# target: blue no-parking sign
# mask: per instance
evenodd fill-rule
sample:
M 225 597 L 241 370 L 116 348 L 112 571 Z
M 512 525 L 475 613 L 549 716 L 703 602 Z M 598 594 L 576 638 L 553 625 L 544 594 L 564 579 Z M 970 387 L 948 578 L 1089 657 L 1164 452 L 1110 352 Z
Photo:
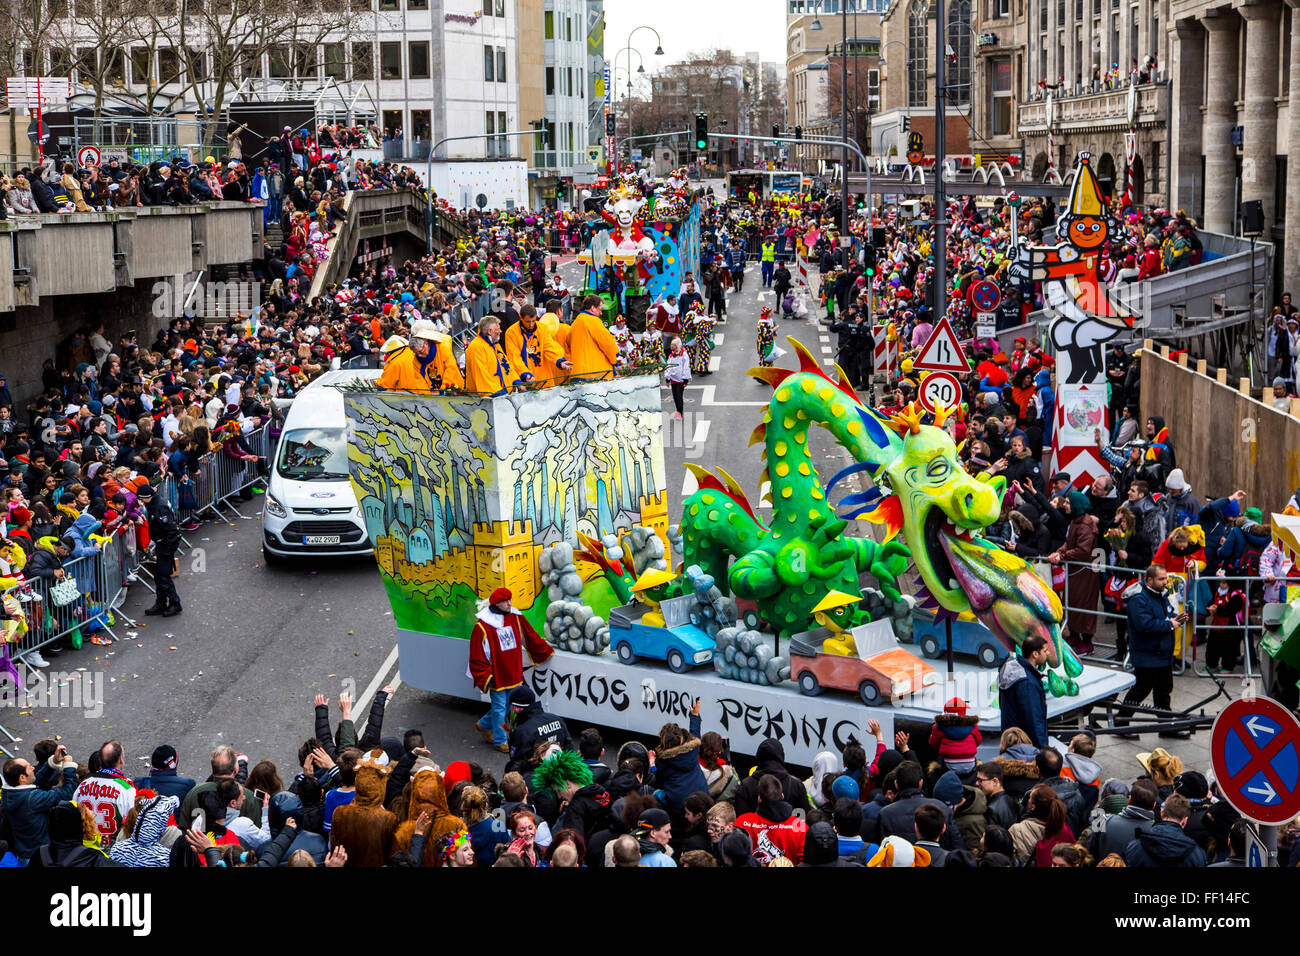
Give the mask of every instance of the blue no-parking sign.
M 1269 698 L 1258 697 L 1233 701 L 1216 719 L 1211 736 L 1211 761 L 1219 787 L 1226 800 L 1245 817 L 1262 824 L 1275 825 L 1288 821 L 1300 814 L 1300 725 L 1290 711 Z

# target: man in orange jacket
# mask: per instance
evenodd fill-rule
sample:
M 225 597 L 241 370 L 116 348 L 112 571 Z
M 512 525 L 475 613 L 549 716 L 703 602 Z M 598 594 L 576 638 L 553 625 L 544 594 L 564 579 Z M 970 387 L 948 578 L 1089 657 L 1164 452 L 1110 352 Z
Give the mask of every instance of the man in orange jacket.
M 569 335 L 569 356 L 573 364 L 573 373 L 569 380 L 591 379 L 596 380 L 611 377 L 615 361 L 619 350 L 617 341 L 605 326 L 600 317 L 603 305 L 600 296 L 588 295 L 582 304 L 583 310 L 573 321 Z
M 410 344 L 391 353 L 387 358 L 383 372 L 377 381 L 378 386 L 385 389 L 420 391 L 437 390 L 450 387 L 464 388 L 464 381 L 452 354 L 449 339 L 438 334 L 431 320 L 416 320 L 412 324 Z
M 478 333 L 465 349 L 465 386 L 467 391 L 493 396 L 508 393 L 519 379 L 527 381 L 533 376 L 526 372 L 521 375 L 514 370 L 501 343 L 502 336 L 500 318 L 490 314 L 480 320 Z
M 563 348 L 539 322 L 535 306 L 526 303 L 519 310 L 520 320 L 508 328 L 503 337 L 503 346 L 515 377 L 522 378 L 526 374 L 530 374 L 534 380 L 548 386 L 557 384 L 565 372 L 572 370 L 572 364 L 565 356 Z

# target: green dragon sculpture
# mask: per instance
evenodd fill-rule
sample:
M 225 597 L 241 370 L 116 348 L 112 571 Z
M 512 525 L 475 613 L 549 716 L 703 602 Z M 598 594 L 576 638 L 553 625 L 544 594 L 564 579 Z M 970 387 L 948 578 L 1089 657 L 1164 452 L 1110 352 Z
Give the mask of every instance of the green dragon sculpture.
M 970 610 L 1012 651 L 1031 635 L 1042 635 L 1049 644 L 1048 690 L 1056 696 L 1075 695 L 1082 666 L 1060 636 L 1061 602 L 1024 561 L 990 544 L 975 533 L 999 519 L 1005 479 L 969 476 L 957 460 L 957 447 L 942 426 L 951 411 L 940 409 L 934 426 L 922 424 L 919 406 L 888 419 L 862 402 L 839 367 L 833 381 L 801 343 L 788 337 L 800 361 L 800 369 L 755 368 L 746 373 L 773 385 L 774 394 L 750 443 L 764 442 L 767 465 L 760 481 L 769 481 L 773 515 L 770 525 L 757 518 L 738 482 L 721 467 L 714 474 L 688 463 L 700 486 L 684 503 L 681 533 L 685 566 L 696 564 L 739 597 L 754 600 L 762 616 L 784 637 L 814 626 L 814 609 L 831 590 L 860 594 L 859 575 L 871 573 L 891 600 L 899 597 L 897 578 L 911 558 L 922 582 L 917 601 L 947 616 Z M 806 446 L 812 423 L 825 426 L 855 461 L 823 487 Z M 845 496 L 838 516 L 827 498 L 837 483 L 854 473 L 865 473 L 874 484 L 866 491 Z M 885 543 L 842 535 L 847 519 L 863 518 L 886 526 Z M 894 540 L 901 530 L 906 546 Z

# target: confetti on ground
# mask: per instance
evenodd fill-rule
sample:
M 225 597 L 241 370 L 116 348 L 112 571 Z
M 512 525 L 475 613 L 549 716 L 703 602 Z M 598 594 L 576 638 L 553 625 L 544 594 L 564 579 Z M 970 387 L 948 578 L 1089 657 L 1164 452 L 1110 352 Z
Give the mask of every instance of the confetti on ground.
M 349 630 L 348 633 L 348 635 L 352 636 L 354 635 L 354 631 L 353 630 Z
M 177 651 L 179 647 L 175 646 L 169 646 L 169 651 Z

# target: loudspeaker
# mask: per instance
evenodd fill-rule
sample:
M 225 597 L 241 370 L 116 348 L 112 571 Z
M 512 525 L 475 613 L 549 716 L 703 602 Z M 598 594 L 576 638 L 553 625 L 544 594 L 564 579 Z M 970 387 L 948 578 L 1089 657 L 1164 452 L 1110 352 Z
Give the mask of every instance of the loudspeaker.
M 1264 218 L 1261 199 L 1242 202 L 1240 210 L 1241 230 L 1244 234 L 1261 234 L 1264 230 Z

